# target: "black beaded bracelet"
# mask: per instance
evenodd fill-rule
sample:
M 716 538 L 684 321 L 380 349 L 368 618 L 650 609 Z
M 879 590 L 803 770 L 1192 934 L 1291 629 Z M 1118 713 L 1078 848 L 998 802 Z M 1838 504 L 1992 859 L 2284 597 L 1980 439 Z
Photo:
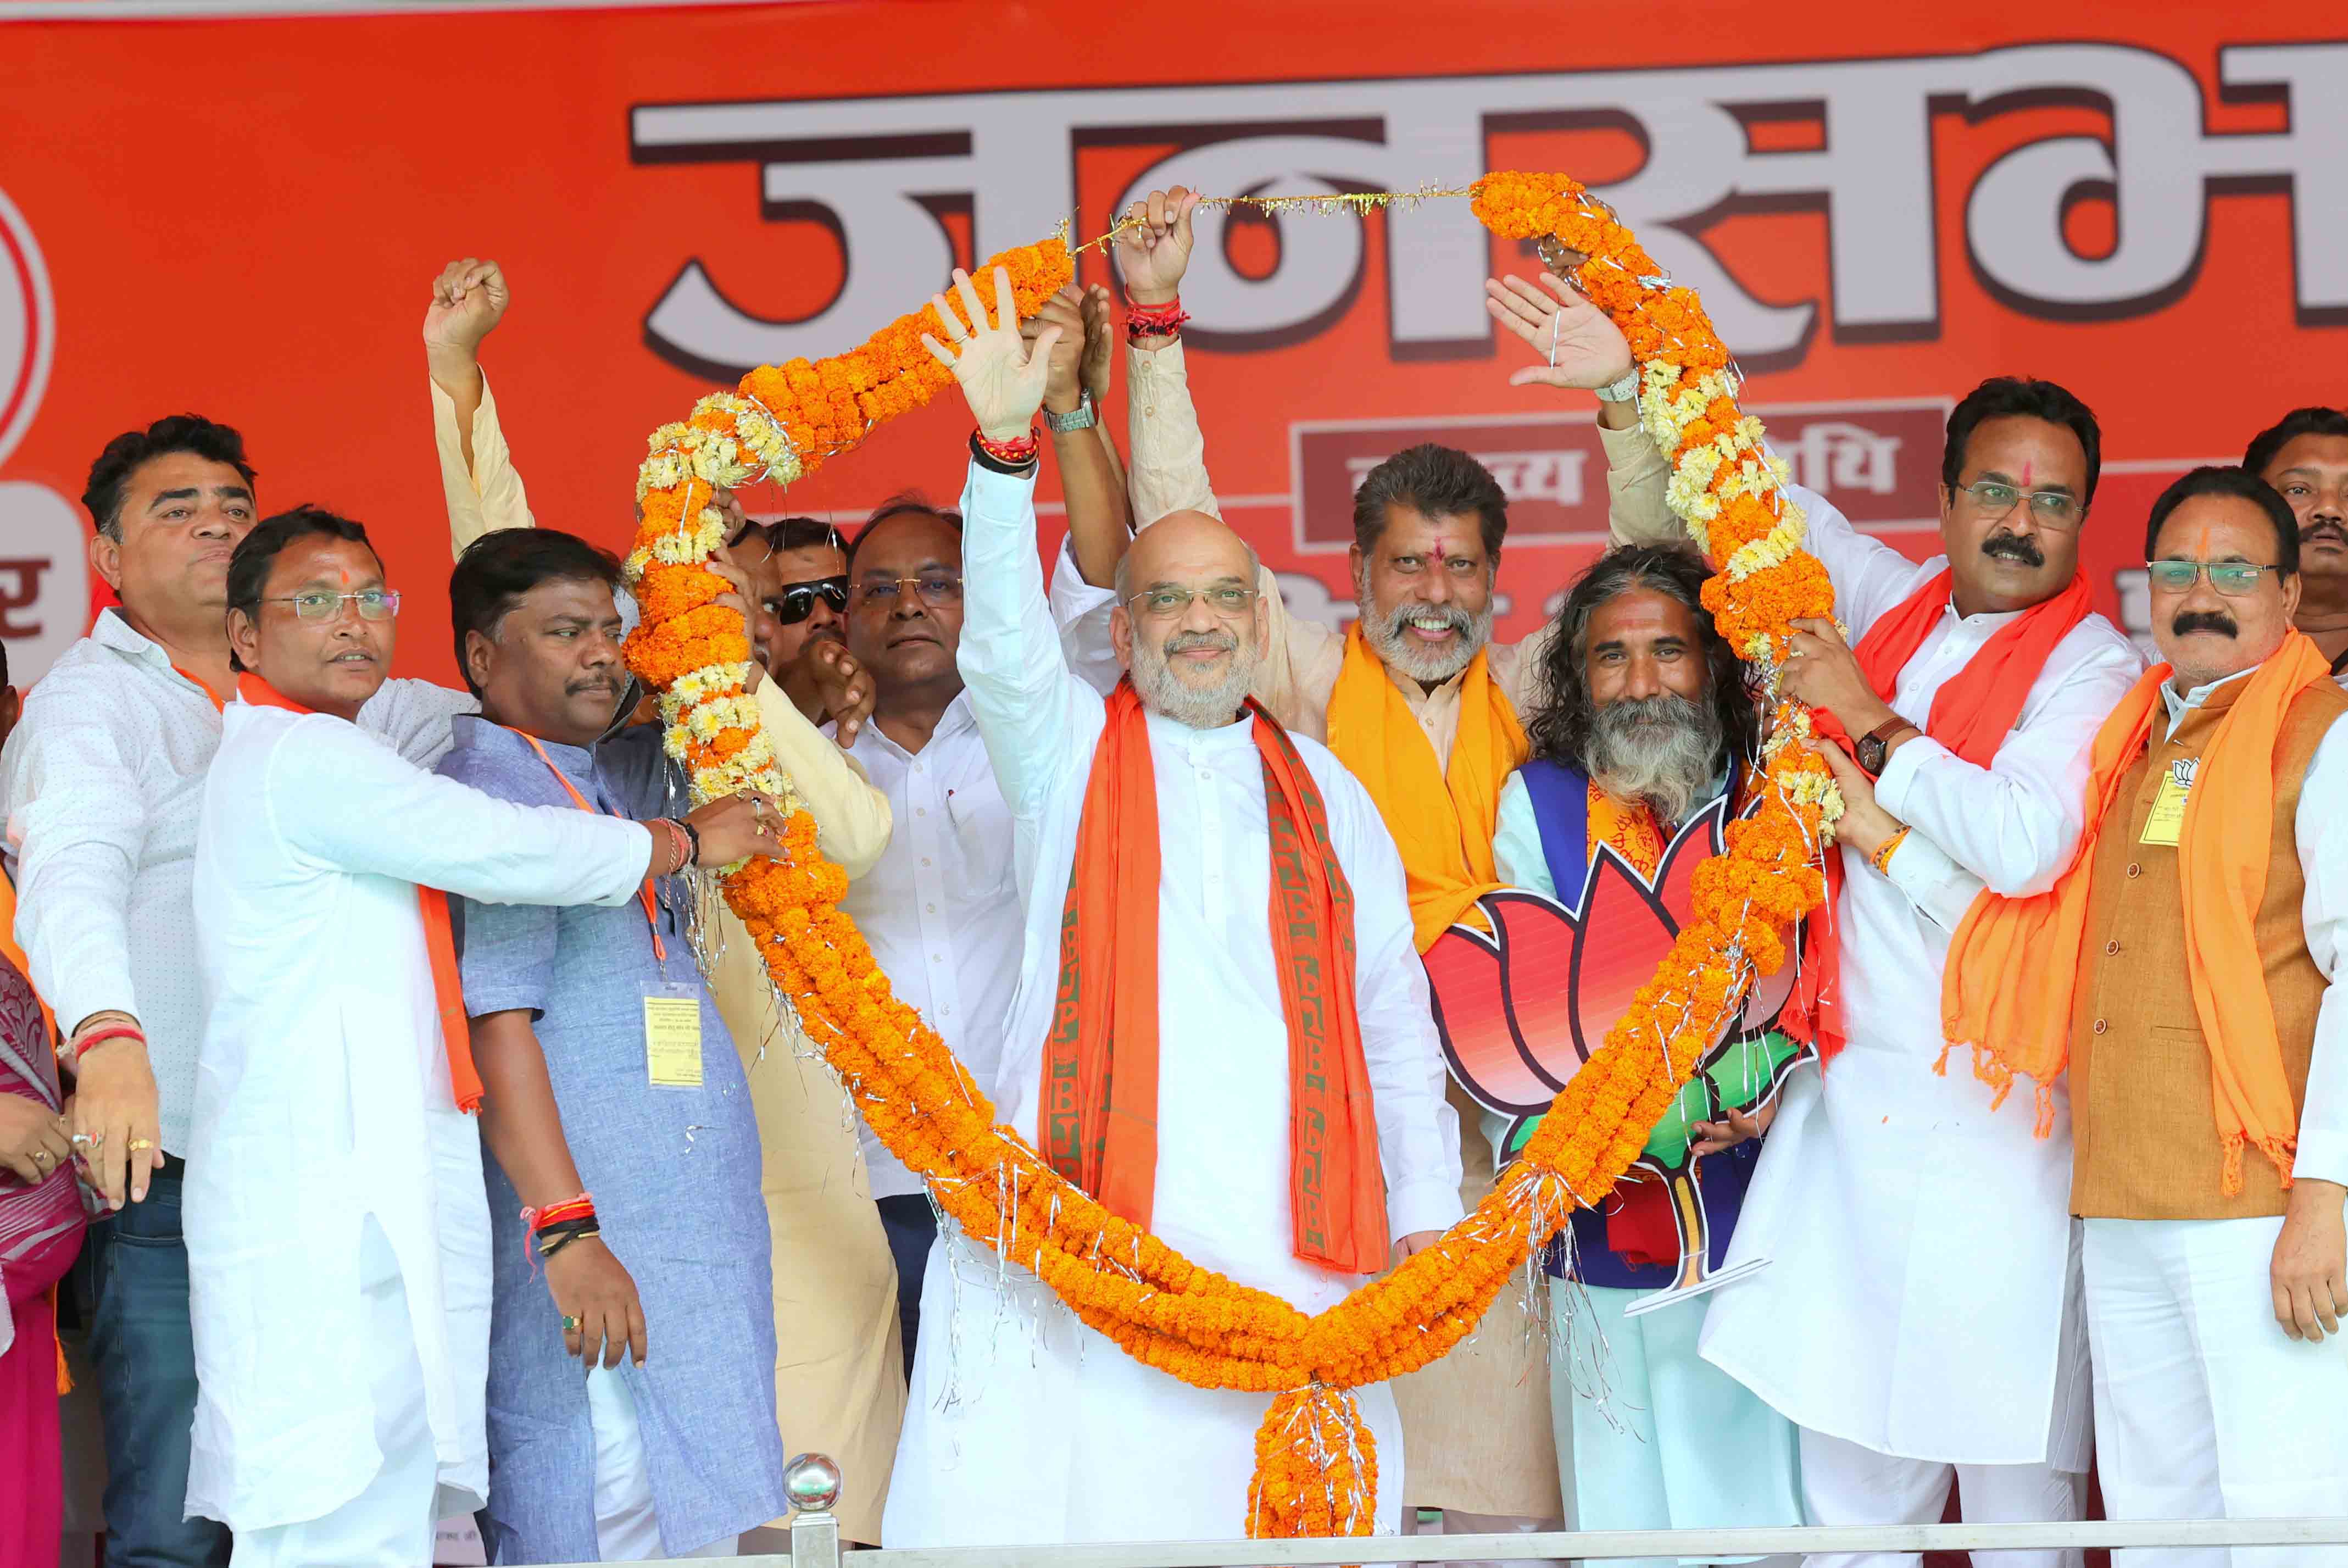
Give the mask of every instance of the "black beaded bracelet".
M 688 820 L 680 818 L 678 821 L 690 842 L 690 851 L 686 863 L 696 867 L 700 864 L 702 846 L 701 839 L 696 827 Z

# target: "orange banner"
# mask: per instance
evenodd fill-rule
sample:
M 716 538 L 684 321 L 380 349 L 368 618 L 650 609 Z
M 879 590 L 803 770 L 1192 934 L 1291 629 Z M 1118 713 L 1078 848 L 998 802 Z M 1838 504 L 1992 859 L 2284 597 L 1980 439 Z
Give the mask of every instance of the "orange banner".
M 2157 487 L 2192 461 L 2237 459 L 2251 433 L 2295 405 L 2348 399 L 2348 31 L 2301 5 L 2168 6 L 2060 16 L 2006 0 L 1951 11 L 1847 4 L 1685 10 L 1359 0 L 1341 27 L 1298 0 L 1155 14 L 1066 0 L 936 2 L 15 24 L 0 36 L 0 625 L 22 685 L 81 629 L 91 595 L 78 492 L 106 438 L 163 414 L 193 408 L 246 431 L 267 511 L 314 500 L 367 521 L 404 588 L 402 671 L 447 679 L 446 547 L 417 327 L 440 263 L 469 253 L 504 263 L 516 303 L 484 354 L 540 521 L 619 544 L 644 435 L 752 364 L 839 350 L 927 295 L 957 261 L 1045 235 L 1066 214 L 1089 236 L 1134 192 L 1178 181 L 1221 194 L 1457 186 L 1488 168 L 1559 168 L 1595 183 L 1677 277 L 1700 286 L 1796 476 L 1906 550 L 1933 548 L 1941 419 L 1982 376 L 2018 371 L 2065 381 L 2102 417 L 2107 458 L 2086 552 L 2102 607 L 2143 632 L 2141 521 Z M 1307 613 L 1349 614 L 1347 492 L 1368 463 L 1422 438 L 1481 456 L 1513 497 L 1501 632 L 1523 633 L 1602 540 L 1606 486 L 1588 397 L 1507 385 L 1525 354 L 1483 315 L 1482 277 L 1535 263 L 1487 236 L 1457 200 L 1366 217 L 1210 218 L 1185 292 L 1195 388 L 1218 491 Z M 757 510 L 856 515 L 895 491 L 956 492 L 965 422 L 949 398 Z

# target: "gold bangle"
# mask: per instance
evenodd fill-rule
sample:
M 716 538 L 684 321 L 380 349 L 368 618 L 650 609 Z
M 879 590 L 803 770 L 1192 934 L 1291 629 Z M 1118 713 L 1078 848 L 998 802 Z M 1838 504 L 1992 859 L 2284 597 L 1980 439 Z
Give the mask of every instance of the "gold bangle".
M 1904 841 L 1910 830 L 1903 825 L 1869 857 L 1871 865 L 1880 874 L 1889 877 L 1889 865 L 1893 854 Z

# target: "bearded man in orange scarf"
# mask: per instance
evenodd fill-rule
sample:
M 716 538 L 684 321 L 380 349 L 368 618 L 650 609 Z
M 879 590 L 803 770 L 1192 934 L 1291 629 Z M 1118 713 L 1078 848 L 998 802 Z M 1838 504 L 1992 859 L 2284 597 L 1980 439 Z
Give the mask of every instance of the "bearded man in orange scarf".
M 2096 735 L 2082 797 L 2088 830 L 2063 876 L 2036 897 L 1977 897 L 1952 943 L 1942 1000 L 1947 1034 L 2002 1100 L 2024 1076 L 2043 1124 L 2066 1071 L 2074 1133 L 2069 1209 L 2084 1219 L 2085 1314 L 2094 1351 L 2098 1464 L 2113 1519 L 2348 1515 L 2348 1361 L 2323 1341 L 2348 1314 L 2348 1016 L 2331 995 L 2348 937 L 2347 703 L 2315 642 L 2292 626 L 2301 598 L 2299 531 L 2288 501 L 2245 469 L 2204 467 L 2176 481 L 2152 507 L 2147 539 L 2154 634 L 2163 660 L 2130 690 Z M 2335 1560 L 2336 1553 L 2289 1550 L 2137 1552 L 2148 1564 Z
M 964 619 L 957 659 L 1014 830 L 1014 852 L 1026 917 L 1025 957 L 992 1089 L 1002 1119 L 1031 1140 L 1058 1171 L 1202 1265 L 1318 1313 L 1459 1216 L 1457 1140 L 1397 856 L 1364 789 L 1315 741 L 1290 735 L 1249 696 L 1270 634 L 1251 552 L 1220 521 L 1188 518 L 1149 531 L 1123 559 L 1112 635 L 1127 676 L 1107 699 L 1071 670 L 1055 630 L 1035 537 L 1035 417 L 1056 325 L 1024 346 L 1007 276 L 996 273 L 993 323 L 971 280 L 956 274 L 973 333 L 936 301 L 952 366 L 979 426 L 963 501 Z M 1066 1313 L 1016 1259 L 974 1259 L 949 1226 L 925 1270 L 922 1335 L 882 1535 L 887 1547 L 1215 1537 L 1241 1534 L 1262 1401 L 1255 1394 L 1195 1387 L 1138 1362 Z M 1403 1451 L 1391 1392 L 1373 1386 L 1358 1396 L 1385 1468 Z M 1381 1483 L 1384 1529 L 1404 1488 Z
M 2067 1208 L 2069 1122 L 2058 1094 L 2051 1139 L 2037 1139 L 2027 1117 L 1993 1117 L 1972 1085 L 1934 1073 L 1944 1045 L 1929 996 L 1974 885 L 2023 895 L 2049 886 L 2079 841 L 2090 738 L 2142 667 L 2118 630 L 2090 611 L 2076 561 L 2099 470 L 2100 435 L 2091 411 L 2051 382 L 1985 381 L 1952 410 L 1941 464 L 1941 555 L 1923 563 L 1855 529 L 1823 495 L 1793 487 L 1836 593 L 1836 623 L 1810 622 L 1781 674 L 1782 688 L 1818 709 L 1828 759 L 1853 794 L 1871 779 L 1890 823 L 1874 831 L 1863 812 L 1840 826 L 1828 869 L 1838 889 L 1816 917 L 1787 1026 L 1813 1037 L 1825 1060 L 1791 1076 L 1750 1188 L 1726 1264 L 1767 1257 L 1770 1266 L 1718 1292 L 1707 1308 L 1701 1353 L 1800 1426 L 1803 1499 L 1813 1523 L 1842 1526 L 1937 1522 L 1955 1479 L 1969 1522 L 2076 1518 L 2087 1464 L 2087 1356 L 2075 1315 L 2076 1248 Z M 1613 521 L 1648 542 L 1682 535 L 1659 494 L 1645 507 L 1619 497 Z M 1813 1559 L 1845 1568 L 1915 1568 L 1914 1553 Z M 2015 1568 L 2076 1564 L 2077 1553 L 2001 1553 Z

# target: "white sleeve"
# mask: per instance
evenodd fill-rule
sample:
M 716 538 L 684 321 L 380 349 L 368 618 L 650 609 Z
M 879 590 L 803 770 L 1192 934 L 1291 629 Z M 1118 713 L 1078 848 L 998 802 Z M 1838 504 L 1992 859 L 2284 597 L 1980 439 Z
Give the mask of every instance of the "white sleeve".
M 2116 634 L 2074 663 L 2059 645 L 2033 696 L 2036 703 L 1984 769 L 1963 760 L 1930 738 L 1913 738 L 1897 748 L 1877 784 L 1882 806 L 2003 897 L 2027 896 L 2048 889 L 2069 861 L 2084 827 L 2084 797 L 2095 738 L 2103 723 L 2141 674 L 2137 654 Z
M 1014 816 L 1034 819 L 1056 790 L 1068 786 L 1071 757 L 1086 732 L 1079 715 L 1089 707 L 1095 735 L 1098 734 L 1103 696 L 1071 671 L 1047 601 L 1035 531 L 1034 470 L 1021 477 L 998 473 L 973 459 L 963 498 L 965 613 L 957 660 L 1001 792 Z
M 1105 696 L 1113 691 L 1124 675 L 1111 637 L 1111 618 L 1116 603 L 1115 589 L 1097 587 L 1086 580 L 1076 563 L 1068 540 L 1064 538 L 1052 577 L 1049 593 L 1051 609 L 1068 665 L 1089 686 Z
M 391 877 L 488 903 L 622 904 L 635 894 L 652 862 L 653 833 L 640 824 L 569 807 L 528 807 L 508 802 L 408 763 L 354 727 L 328 717 L 301 718 L 278 742 L 268 758 L 263 799 L 274 831 L 293 848 L 334 869 Z
M 1507 884 L 1556 897 L 1555 884 L 1540 836 L 1537 816 L 1520 772 L 1507 779 L 1499 799 L 1493 848 L 1497 875 Z
M 1392 1238 L 1447 1228 L 1464 1214 L 1459 1191 L 1462 1178 L 1458 1120 L 1445 1093 L 1449 1078 L 1434 1025 L 1426 973 L 1415 946 L 1415 934 L 1400 856 L 1365 790 L 1348 776 L 1322 780 L 1334 842 L 1354 894 L 1355 986 L 1365 1064 L 1371 1079 Z
M 456 715 L 479 713 L 480 702 L 469 692 L 416 679 L 390 679 L 363 706 L 357 719 L 359 728 L 383 740 L 395 753 L 421 769 L 431 769 L 452 746 L 450 721 Z
M 2317 1019 L 2300 1125 L 2294 1175 L 2348 1184 L 2348 1003 L 2338 985 L 2343 946 L 2348 946 L 2348 825 L 2340 804 L 2348 795 L 2348 723 L 2335 722 L 2317 748 L 2304 779 L 2295 821 L 2297 843 L 2306 886 L 2302 914 L 2308 951 L 2328 981 Z
M 1906 895 L 1918 913 L 1953 935 L 1978 895 L 1984 890 L 1983 882 L 1953 861 L 1928 837 L 1912 830 L 1893 851 L 1889 865 L 1889 880 Z
M 1947 564 L 1943 557 L 1920 564 L 1880 540 L 1859 532 L 1832 502 L 1816 491 L 1792 485 L 1787 493 L 1803 509 L 1807 520 L 1803 548 L 1818 560 L 1827 570 L 1836 595 L 1836 614 L 1848 627 L 1854 645 L 1874 621 L 1897 605 Z
M 138 1001 L 130 973 L 128 916 L 132 885 L 148 830 L 136 764 L 125 741 L 108 725 L 120 705 L 99 702 L 77 692 L 69 671 L 35 685 L 5 751 L 8 829 L 16 861 L 16 939 L 26 954 L 32 984 L 67 1030 L 95 1013 L 118 1010 L 138 1017 Z

